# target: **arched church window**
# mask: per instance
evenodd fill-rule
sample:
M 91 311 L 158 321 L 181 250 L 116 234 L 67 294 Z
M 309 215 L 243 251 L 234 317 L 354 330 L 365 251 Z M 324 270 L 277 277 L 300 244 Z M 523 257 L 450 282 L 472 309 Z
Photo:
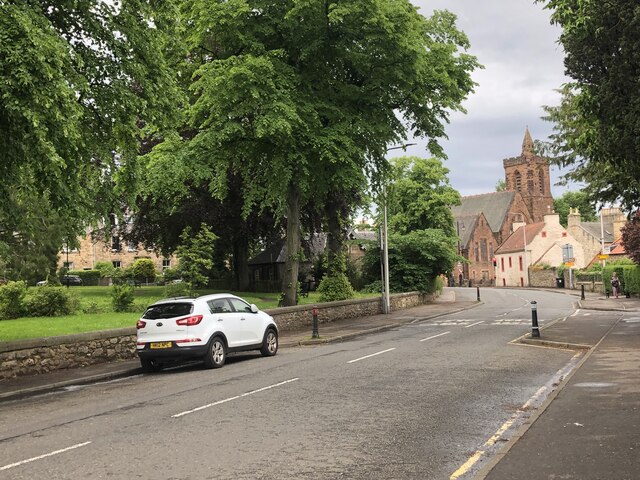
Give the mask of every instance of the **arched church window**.
M 545 177 L 543 169 L 539 169 L 538 173 L 539 189 L 539 190 L 541 194 L 545 194 Z
M 521 191 L 521 175 L 519 171 L 516 171 L 514 175 L 515 186 L 515 190 L 517 191 Z

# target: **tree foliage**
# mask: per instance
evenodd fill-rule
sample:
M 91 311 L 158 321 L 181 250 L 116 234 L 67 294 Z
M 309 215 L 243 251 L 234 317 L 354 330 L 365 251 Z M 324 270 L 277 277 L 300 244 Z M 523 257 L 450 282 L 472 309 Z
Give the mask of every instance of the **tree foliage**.
M 555 164 L 572 168 L 566 179 L 585 182 L 585 191 L 594 199 L 611 203 L 621 202 L 630 209 L 635 208 L 640 194 L 640 164 L 637 160 L 640 155 L 640 90 L 637 85 L 640 74 L 640 38 L 637 33 L 640 22 L 640 6 L 636 0 L 615 0 L 604 2 L 597 0 L 536 0 L 552 11 L 552 21 L 563 27 L 560 42 L 565 52 L 565 72 L 574 80 L 561 88 L 562 98 L 560 106 L 546 107 L 547 119 L 555 123 L 555 131 L 545 152 Z
M 554 199 L 554 212 L 560 215 L 560 224 L 567 226 L 569 212 L 571 208 L 578 209 L 581 216 L 581 221 L 589 222 L 593 222 L 598 220 L 596 208 L 586 192 L 578 191 L 566 191 L 561 197 Z
M 171 3 L 140 0 L 70 2 L 62 0 L 36 1 L 17 0 L 0 3 L 0 152 L 0 240 L 11 251 L 20 247 L 11 237 L 15 233 L 38 242 L 61 240 L 60 235 L 48 237 L 41 224 L 54 217 L 66 236 L 79 231 L 85 222 L 109 209 L 113 193 L 112 181 L 117 169 L 116 158 L 123 162 L 137 151 L 139 135 L 143 127 L 160 124 L 172 113 L 174 91 L 171 69 L 166 65 L 164 52 L 170 44 L 171 20 L 175 15 Z
M 417 157 L 403 157 L 392 160 L 390 180 L 387 192 L 387 204 L 389 219 L 389 228 L 393 233 L 406 234 L 415 230 L 440 229 L 446 234 L 454 236 L 455 232 L 450 206 L 461 204 L 460 194 L 449 183 L 448 176 L 449 170 L 437 159 L 425 159 Z
M 640 265 L 640 212 L 637 212 L 632 218 L 622 229 L 622 242 L 624 245 L 625 250 L 627 254 L 637 265 Z
M 446 234 L 441 230 L 429 229 L 427 230 L 416 230 L 405 235 L 395 234 L 389 235 L 389 277 L 390 291 L 395 292 L 419 291 L 426 292 L 433 292 L 436 287 L 436 276 L 449 272 L 457 258 L 455 237 Z M 363 267 L 367 282 L 378 282 L 381 274 L 379 252 L 375 249 L 368 249 L 363 260 Z
M 180 260 L 179 261 L 178 269 L 182 278 L 196 288 L 205 287 L 210 277 L 210 272 L 214 264 L 214 250 L 213 246 L 217 236 L 211 231 L 209 226 L 203 224 L 196 232 L 192 232 L 191 228 L 186 228 L 181 236 L 181 243 L 176 252 Z
M 444 126 L 451 111 L 462 110 L 461 103 L 474 87 L 469 73 L 478 66 L 475 58 L 463 52 L 469 46 L 466 36 L 455 28 L 455 17 L 447 12 L 438 12 L 426 20 L 408 0 L 381 0 L 315 1 L 271 0 L 220 2 L 194 0 L 183 3 L 182 15 L 187 36 L 187 65 L 193 71 L 187 119 L 193 138 L 174 141 L 215 198 L 223 199 L 229 192 L 228 171 L 240 176 L 243 184 L 242 212 L 246 217 L 254 208 L 271 210 L 286 218 L 287 258 L 284 281 L 285 305 L 295 304 L 301 231 L 300 219 L 305 206 L 312 201 L 323 205 L 342 192 L 362 192 L 367 178 L 377 181 L 385 169 L 386 146 L 404 140 L 410 133 L 428 139 L 431 152 L 443 154 L 436 140 L 445 136 Z M 339 195 L 351 203 L 360 196 L 356 195 Z

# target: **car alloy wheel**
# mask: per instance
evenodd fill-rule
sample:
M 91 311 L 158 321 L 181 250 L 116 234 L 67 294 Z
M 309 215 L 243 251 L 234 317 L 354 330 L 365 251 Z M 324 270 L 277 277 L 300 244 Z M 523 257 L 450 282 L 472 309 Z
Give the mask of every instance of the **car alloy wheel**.
M 263 356 L 272 356 L 276 354 L 278 349 L 278 337 L 276 331 L 270 328 L 266 332 L 263 340 L 263 344 L 261 348 L 261 352 Z
M 226 359 L 226 347 L 223 340 L 217 336 L 211 340 L 205 360 L 205 366 L 208 368 L 218 368 L 222 367 L 225 363 Z

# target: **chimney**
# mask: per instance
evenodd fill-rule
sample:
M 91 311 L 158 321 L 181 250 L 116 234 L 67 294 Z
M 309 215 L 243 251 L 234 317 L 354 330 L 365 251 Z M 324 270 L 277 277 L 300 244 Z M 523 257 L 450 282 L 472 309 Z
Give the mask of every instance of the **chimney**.
M 570 208 L 570 209 L 568 217 L 568 228 L 570 229 L 573 227 L 579 227 L 581 223 L 581 215 L 578 208 Z

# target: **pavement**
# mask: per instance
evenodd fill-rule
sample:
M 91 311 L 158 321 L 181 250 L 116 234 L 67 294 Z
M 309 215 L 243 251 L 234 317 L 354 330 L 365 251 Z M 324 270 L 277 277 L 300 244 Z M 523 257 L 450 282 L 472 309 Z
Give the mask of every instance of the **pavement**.
M 545 401 L 485 464 L 479 464 L 475 478 L 496 480 L 529 479 L 640 479 L 640 298 L 608 298 L 589 292 L 584 300 L 575 291 L 565 291 L 576 296 L 576 305 L 583 312 L 593 312 L 592 316 L 576 315 L 540 327 L 540 339 L 530 338 L 530 334 L 514 341 L 544 348 L 565 348 L 580 354 L 578 366 L 558 382 Z M 446 289 L 437 302 L 391 313 L 319 324 L 320 339 L 312 339 L 310 329 L 280 332 L 280 349 L 340 341 L 473 308 L 482 303 L 475 301 L 456 301 L 454 291 Z M 68 386 L 104 381 L 141 373 L 140 362 L 136 359 L 7 380 L 0 382 L 0 402 L 48 392 Z M 630 314 L 622 320 L 622 313 Z M 603 315 L 596 312 L 610 312 Z

